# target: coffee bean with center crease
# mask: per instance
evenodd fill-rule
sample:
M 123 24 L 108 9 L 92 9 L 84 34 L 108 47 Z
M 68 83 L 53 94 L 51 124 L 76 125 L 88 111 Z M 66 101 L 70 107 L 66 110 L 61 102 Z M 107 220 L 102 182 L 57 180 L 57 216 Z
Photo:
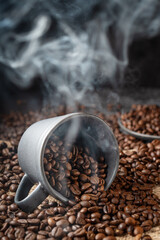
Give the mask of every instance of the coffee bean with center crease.
M 76 222 L 78 225 L 85 225 L 86 224 L 85 217 L 84 213 L 78 212 Z
M 36 233 L 32 232 L 28 232 L 25 237 L 25 240 L 35 240 L 36 238 Z
M 88 181 L 88 176 L 82 173 L 79 177 L 80 181 L 84 182 Z
M 88 189 L 90 186 L 91 188 L 91 183 L 84 183 L 81 188 L 82 191 L 84 191 Z
M 82 202 L 84 200 L 85 201 L 89 201 L 91 198 L 89 194 L 83 194 L 81 197 Z
M 90 180 L 92 184 L 98 185 L 99 183 L 99 177 L 95 175 L 93 176 L 91 176 Z
M 93 207 L 89 207 L 88 210 L 90 212 L 96 212 L 100 209 L 99 208 L 98 206 L 91 206 Z
M 62 237 L 63 233 L 63 229 L 60 227 L 54 227 L 51 233 L 53 237 L 58 238 Z
M 15 234 L 15 238 L 18 239 L 23 238 L 25 234 L 25 229 L 21 227 L 20 228 L 16 228 Z
M 56 226 L 59 227 L 65 228 L 65 227 L 69 226 L 69 222 L 67 220 L 63 219 L 60 220 L 56 222 Z
M 88 231 L 87 234 L 87 239 L 90 240 L 94 240 L 95 239 L 95 235 L 94 232 L 90 231 Z
M 83 208 L 84 207 L 89 208 L 91 205 L 89 201 L 81 201 L 80 204 Z
M 79 188 L 76 184 L 72 184 L 74 185 L 71 185 L 70 189 L 74 195 L 81 195 L 81 192 Z
M 77 237 L 81 237 L 86 235 L 86 230 L 82 228 L 80 228 L 75 231 L 74 232 L 74 236 Z

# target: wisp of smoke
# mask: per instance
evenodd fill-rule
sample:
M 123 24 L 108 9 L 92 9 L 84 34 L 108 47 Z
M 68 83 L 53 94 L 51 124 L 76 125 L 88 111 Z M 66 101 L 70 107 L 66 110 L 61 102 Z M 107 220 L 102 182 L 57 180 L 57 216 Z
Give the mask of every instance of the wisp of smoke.
M 51 96 L 53 89 L 67 96 L 68 101 L 73 100 L 81 100 L 87 91 L 93 89 L 95 80 L 99 84 L 108 82 L 113 85 L 122 83 L 124 70 L 128 62 L 128 47 L 134 38 L 155 36 L 160 30 L 160 0 L 125 0 L 121 1 L 117 0 L 100 1 L 96 0 L 84 1 L 79 0 L 73 1 L 56 1 L 47 0 L 43 1 L 39 0 L 21 1 L 12 0 L 1 3 L 0 8 L 0 32 L 1 36 L 0 41 L 0 65 L 5 69 L 9 79 L 19 87 L 26 88 L 30 86 L 35 76 L 40 75 L 48 92 Z M 96 4 L 100 5 L 95 15 L 87 18 Z M 80 23 L 83 18 L 83 24 Z

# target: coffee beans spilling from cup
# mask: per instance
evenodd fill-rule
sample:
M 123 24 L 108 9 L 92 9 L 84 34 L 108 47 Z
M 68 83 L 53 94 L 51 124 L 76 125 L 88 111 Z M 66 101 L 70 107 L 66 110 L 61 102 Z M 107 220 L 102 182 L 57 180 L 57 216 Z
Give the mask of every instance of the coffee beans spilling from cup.
M 160 136 L 160 107 L 155 105 L 132 105 L 131 110 L 127 113 L 122 114 L 121 117 L 122 124 L 127 128 L 136 132 L 144 134 Z
M 149 231 L 152 227 L 160 225 L 160 199 L 153 192 L 153 188 L 160 183 L 160 141 L 156 140 L 148 143 L 142 141 L 126 135 L 120 132 L 115 115 L 107 116 L 96 111 L 92 112 L 102 118 L 110 124 L 118 141 L 120 153 L 120 164 L 118 173 L 115 180 L 107 192 L 96 188 L 97 193 L 82 191 L 81 195 L 76 195 L 70 191 L 73 196 L 77 196 L 75 206 L 68 206 L 46 199 L 33 213 L 28 214 L 20 210 L 14 202 L 15 193 L 19 183 L 23 175 L 22 171 L 18 164 L 17 155 L 17 148 L 19 139 L 26 128 L 33 123 L 43 118 L 48 118 L 53 116 L 66 114 L 66 110 L 60 105 L 58 108 L 53 110 L 53 107 L 34 112 L 29 112 L 28 114 L 16 113 L 12 113 L 3 117 L 0 126 L 0 132 L 2 140 L 0 144 L 0 239 L 4 240 L 15 239 L 22 239 L 27 240 L 31 239 L 68 240 L 83 240 L 87 239 L 92 240 L 115 240 L 117 236 L 121 236 L 127 234 L 134 236 L 139 240 L 150 240 L 151 238 L 146 231 Z M 75 151 L 84 158 L 84 153 L 89 156 L 85 148 L 76 150 L 79 146 L 75 146 L 69 151 L 73 154 L 72 159 L 74 162 Z M 48 161 L 43 164 L 49 163 L 49 153 L 45 153 L 45 157 Z M 83 180 L 85 180 L 87 173 L 80 173 Z M 66 155 L 69 163 L 71 156 Z M 70 172 L 74 169 L 72 164 Z M 55 176 L 55 182 L 59 180 Z M 77 180 L 72 179 L 72 183 Z M 80 189 L 84 185 L 79 185 Z M 58 147 L 62 146 L 60 142 Z M 100 170 L 98 175 L 100 178 Z M 74 111 L 70 109 L 67 111 Z
M 61 141 L 58 137 L 54 136 L 48 143 L 45 150 L 44 159 L 44 167 L 46 176 L 51 186 L 54 188 L 64 196 L 71 200 L 71 198 L 74 200 L 79 201 L 82 194 L 96 194 L 101 191 L 104 190 L 106 174 L 107 174 L 107 165 L 103 156 L 104 155 L 98 156 L 98 159 L 94 159 L 91 154 L 89 149 L 86 147 L 81 147 L 67 143 L 65 146 L 65 142 Z

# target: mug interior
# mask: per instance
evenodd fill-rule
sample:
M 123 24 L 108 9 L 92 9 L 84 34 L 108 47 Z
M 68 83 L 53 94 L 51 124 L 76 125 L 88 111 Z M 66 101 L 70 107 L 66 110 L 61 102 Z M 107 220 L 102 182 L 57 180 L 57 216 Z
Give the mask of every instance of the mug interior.
M 118 151 L 118 146 L 114 136 L 108 125 L 104 123 L 105 122 L 95 116 L 82 114 L 83 115 L 74 115 L 68 118 L 63 121 L 55 128 L 51 132 L 46 143 L 46 148 L 50 147 L 49 146 L 50 142 L 56 143 L 57 140 L 60 144 L 64 143 L 64 148 L 67 148 L 68 151 L 71 151 L 71 146 L 75 145 L 79 147 L 86 148 L 86 146 L 89 150 L 91 158 L 92 157 L 98 161 L 99 156 L 102 155 L 104 156 L 106 164 L 108 165 L 106 174 L 105 183 L 105 189 L 107 189 L 111 184 L 116 174 L 118 167 L 119 160 Z M 49 185 L 52 189 L 54 187 L 50 182 L 46 176 Z M 64 198 L 63 192 L 59 192 L 59 196 Z M 54 190 L 58 191 L 58 187 L 57 187 L 55 182 Z M 47 157 L 47 154 L 45 150 L 43 158 Z M 65 188 L 65 183 L 63 180 L 63 188 Z M 59 159 L 61 156 L 61 151 L 59 154 Z M 72 196 L 70 196 L 69 199 L 72 200 Z M 55 156 L 56 154 L 56 147 L 55 149 Z M 60 172 L 59 174 L 64 174 Z M 54 151 L 54 145 L 53 148 Z

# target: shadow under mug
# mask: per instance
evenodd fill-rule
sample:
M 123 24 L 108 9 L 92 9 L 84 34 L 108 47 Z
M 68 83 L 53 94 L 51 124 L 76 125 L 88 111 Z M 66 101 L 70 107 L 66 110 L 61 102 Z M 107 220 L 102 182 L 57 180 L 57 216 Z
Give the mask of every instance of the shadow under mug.
M 56 117 L 39 121 L 30 126 L 24 133 L 19 143 L 18 150 L 18 157 L 19 163 L 21 167 L 25 174 L 22 179 L 18 187 L 15 197 L 15 202 L 23 211 L 27 212 L 31 212 L 49 195 L 53 196 L 53 197 L 67 205 L 69 204 L 70 199 L 68 199 L 52 187 L 48 181 L 45 173 L 43 160 L 44 154 L 45 149 L 48 141 L 53 134 L 59 135 L 62 139 L 66 138 L 73 142 L 80 135 L 85 146 L 91 148 L 93 152 L 98 151 L 99 148 L 104 156 L 106 164 L 108 165 L 107 170 L 107 175 L 105 181 L 106 182 L 105 189 L 109 188 L 115 177 L 118 169 L 119 163 L 119 156 L 118 145 L 116 140 L 112 131 L 106 123 L 101 119 L 93 115 L 88 114 L 84 113 L 73 113 L 65 115 Z M 37 187 L 29 194 L 29 192 L 35 183 L 38 183 Z

